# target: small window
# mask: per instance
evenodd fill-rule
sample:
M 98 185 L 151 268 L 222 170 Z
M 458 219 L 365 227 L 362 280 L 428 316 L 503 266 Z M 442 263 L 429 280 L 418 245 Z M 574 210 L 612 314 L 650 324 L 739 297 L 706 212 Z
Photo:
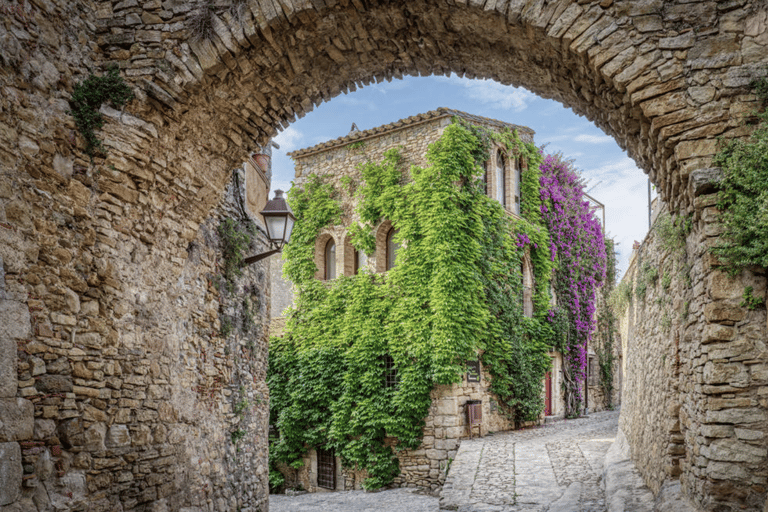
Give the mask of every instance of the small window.
M 497 155 L 496 169 L 497 175 L 497 199 L 503 207 L 506 207 L 506 174 L 505 159 L 501 152 L 498 152 Z
M 484 195 L 488 196 L 488 173 L 489 163 L 490 162 L 486 161 L 483 167 L 482 181 L 483 191 Z
M 358 274 L 361 270 L 367 266 L 367 257 L 366 252 L 360 249 L 356 249 L 354 255 L 354 274 Z
M 334 451 L 331 449 L 317 449 L 317 481 L 318 487 L 335 490 L 336 486 L 336 459 Z
M 385 387 L 388 388 L 396 387 L 398 385 L 399 379 L 396 367 L 395 367 L 393 358 L 389 355 L 384 355 L 384 365 L 385 373 L 384 375 Z
M 515 166 L 515 192 L 514 203 L 515 213 L 520 216 L 521 208 L 521 170 L 519 164 Z
M 336 247 L 335 242 L 332 238 L 328 240 L 325 249 L 325 258 L 324 256 L 325 264 L 325 280 L 331 280 L 336 278 Z
M 401 245 L 394 241 L 394 237 L 399 232 L 395 228 L 391 228 L 387 235 L 387 240 L 386 245 L 387 249 L 386 260 L 387 264 L 386 266 L 386 270 L 392 269 L 395 265 L 396 257 L 396 253 L 400 246 Z
M 598 386 L 600 381 L 600 372 L 597 358 L 592 355 L 589 356 L 588 373 L 588 386 Z
M 534 278 L 530 262 L 529 262 L 526 256 L 523 260 L 521 269 L 523 280 L 523 315 L 532 319 L 534 313 L 533 294 L 534 282 Z

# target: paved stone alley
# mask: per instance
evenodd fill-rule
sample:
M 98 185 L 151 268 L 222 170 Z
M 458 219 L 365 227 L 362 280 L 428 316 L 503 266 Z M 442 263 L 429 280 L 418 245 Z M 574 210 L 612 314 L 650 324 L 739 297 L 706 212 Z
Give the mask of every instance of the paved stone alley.
M 591 413 L 587 418 L 557 422 L 526 430 L 501 433 L 463 441 L 454 461 L 439 499 L 418 493 L 410 489 L 395 489 L 372 493 L 359 491 L 307 494 L 298 496 L 270 495 L 270 512 L 353 512 L 384 511 L 437 512 L 441 510 L 457 510 L 461 512 L 589 512 L 606 510 L 604 495 L 600 481 L 605 455 L 616 436 L 619 412 L 615 411 Z

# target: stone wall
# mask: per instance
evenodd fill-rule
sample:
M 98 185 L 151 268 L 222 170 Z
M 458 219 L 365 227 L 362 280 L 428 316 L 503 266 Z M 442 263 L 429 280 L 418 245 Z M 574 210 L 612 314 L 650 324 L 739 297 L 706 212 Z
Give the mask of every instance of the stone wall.
M 766 296 L 766 277 L 763 271 L 746 271 L 737 277 L 731 278 L 707 250 L 716 243 L 721 230 L 717 223 L 716 195 L 706 183 L 713 170 L 695 171 L 689 190 L 694 205 L 689 214 L 692 228 L 681 248 L 671 250 L 660 226 L 665 214 L 661 214 L 633 259 L 623 281 L 634 284 L 632 301 L 622 322 L 622 341 L 625 358 L 625 388 L 632 392 L 624 394 L 620 425 L 630 443 L 633 460 L 651 489 L 657 494 L 667 479 L 680 479 L 683 491 L 705 510 L 762 510 L 766 500 L 766 483 L 768 476 L 768 451 L 765 444 L 768 432 L 768 356 L 765 343 L 766 312 L 764 308 L 751 311 L 738 305 L 745 286 L 754 286 L 756 296 Z M 646 286 L 645 294 L 637 292 L 639 286 Z
M 524 86 L 586 115 L 628 150 L 676 210 L 693 206 L 687 190 L 692 170 L 707 165 L 716 148 L 716 136 L 741 137 L 747 130 L 741 119 L 756 102 L 747 85 L 768 62 L 766 10 L 762 0 L 729 1 L 647 0 L 459 3 L 436 0 L 348 2 L 245 1 L 234 11 L 222 1 L 202 20 L 200 5 L 176 0 L 154 1 L 7 0 L 0 7 L 0 217 L 2 385 L 1 400 L 17 427 L 3 427 L 0 468 L 4 501 L 16 500 L 19 457 L 37 457 L 43 474 L 62 481 L 50 493 L 38 477 L 26 478 L 24 509 L 33 494 L 64 509 L 87 501 L 89 508 L 139 508 L 154 501 L 173 510 L 192 502 L 222 508 L 214 483 L 225 461 L 219 448 L 207 453 L 211 438 L 225 438 L 230 426 L 225 413 L 196 411 L 203 397 L 183 387 L 197 378 L 205 390 L 208 383 L 199 371 L 227 360 L 198 349 L 207 333 L 217 329 L 218 293 L 206 287 L 203 268 L 216 269 L 210 256 L 199 266 L 188 262 L 190 242 L 206 248 L 203 228 L 238 163 L 281 128 L 325 100 L 377 80 L 451 71 Z M 104 107 L 106 124 L 99 134 L 109 155 L 89 161 L 68 110 L 74 85 L 107 63 L 117 63 L 137 96 L 123 112 Z M 54 448 L 79 432 L 78 420 L 103 424 L 116 457 L 75 457 L 78 451 Z M 754 344 L 746 332 L 764 325 L 754 312 L 737 321 L 699 303 L 702 333 L 734 331 L 734 339 Z M 704 500 L 740 474 L 727 460 L 713 466 L 714 480 L 700 476 L 685 483 Z M 696 279 L 714 303 L 732 306 L 730 291 L 721 295 L 723 277 L 706 265 Z M 140 444 L 156 415 L 157 433 L 157 451 L 146 447 L 147 463 L 126 450 L 123 424 Z M 705 387 L 688 395 L 686 418 L 700 418 L 711 397 Z M 734 498 L 745 504 L 761 493 L 759 481 L 735 485 Z M 749 382 L 761 382 L 760 356 L 727 368 L 749 371 Z M 765 410 L 764 395 L 748 396 L 760 406 L 743 406 L 759 419 Z M 29 435 L 29 405 L 41 424 Z M 21 464 L 26 476 L 39 474 L 33 464 Z M 91 431 L 100 450 L 101 426 Z M 120 474 L 121 460 L 137 469 Z M 711 423 L 732 413 L 712 412 Z M 100 421 L 97 411 L 107 411 L 111 422 Z M 690 446 L 711 446 L 706 436 Z M 205 29 L 207 37 L 196 38 L 194 27 Z M 6 350 L 17 342 L 16 360 Z M 209 427 L 181 427 L 209 421 Z
M 87 172 L 72 177 L 63 189 L 44 179 L 6 179 L 7 192 L 1 196 L 3 285 L 0 308 L 3 350 L 2 498 L 0 503 L 10 510 L 188 510 L 256 510 L 264 507 L 267 494 L 266 443 L 268 392 L 264 383 L 266 367 L 266 325 L 269 313 L 268 279 L 263 265 L 248 269 L 235 285 L 239 298 L 228 298 L 217 289 L 221 243 L 217 228 L 222 216 L 237 214 L 237 185 L 232 181 L 219 207 L 199 223 L 168 210 L 154 210 L 140 193 L 113 195 L 99 181 L 120 175 L 105 168 L 106 177 Z M 223 318 L 239 323 L 245 295 L 250 299 L 251 332 L 223 335 Z M 65 201 L 62 191 L 81 190 L 77 201 Z M 34 206 L 23 201 L 33 195 L 40 197 Z M 244 437 L 233 444 L 233 433 Z
M 401 473 L 393 481 L 393 486 L 414 487 L 435 491 L 441 487 L 445 479 L 450 460 L 454 458 L 461 440 L 474 436 L 481 436 L 514 428 L 514 422 L 509 421 L 499 408 L 495 396 L 490 391 L 490 375 L 482 368 L 480 382 L 467 382 L 466 375 L 462 384 L 436 386 L 431 393 L 432 404 L 428 415 L 425 419 L 424 438 L 418 449 L 396 452 Z M 286 476 L 286 488 L 297 486 L 312 492 L 325 492 L 323 488 L 317 487 L 317 456 L 313 449 L 304 456 L 302 469 L 296 470 L 283 466 L 278 469 Z M 341 460 L 337 458 L 337 490 L 347 490 L 362 489 L 362 485 L 367 476 L 367 472 L 342 467 Z M 466 409 L 466 402 L 472 400 L 479 400 L 482 404 L 482 422 L 470 431 Z M 397 443 L 395 439 L 388 439 L 393 444 Z

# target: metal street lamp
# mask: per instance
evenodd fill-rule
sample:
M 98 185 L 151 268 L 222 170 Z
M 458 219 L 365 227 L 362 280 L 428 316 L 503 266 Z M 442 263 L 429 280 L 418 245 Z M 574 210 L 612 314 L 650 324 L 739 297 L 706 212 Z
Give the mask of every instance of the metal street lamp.
M 296 219 L 284 198 L 282 190 L 275 190 L 275 196 L 272 200 L 268 201 L 265 207 L 260 213 L 264 218 L 266 225 L 268 238 L 273 249 L 269 251 L 243 259 L 243 266 L 248 265 L 280 252 L 284 245 L 289 242 L 294 223 Z

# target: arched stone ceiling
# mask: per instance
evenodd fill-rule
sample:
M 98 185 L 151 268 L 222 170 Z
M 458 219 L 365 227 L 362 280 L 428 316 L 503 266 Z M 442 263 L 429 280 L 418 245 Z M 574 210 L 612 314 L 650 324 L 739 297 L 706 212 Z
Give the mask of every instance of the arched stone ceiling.
M 255 143 L 262 143 L 321 102 L 369 83 L 409 75 L 456 74 L 484 78 L 524 87 L 545 98 L 555 99 L 591 120 L 627 150 L 673 204 L 682 205 L 689 171 L 707 165 L 718 137 L 743 135 L 738 104 L 751 99 L 747 85 L 768 59 L 767 35 L 754 32 L 760 2 L 701 2 L 648 0 L 600 1 L 543 0 L 403 1 L 263 0 L 233 1 L 234 5 L 196 10 L 194 3 L 166 1 L 161 12 L 173 13 L 178 32 L 157 31 L 158 25 L 133 24 L 137 16 L 150 21 L 152 12 L 129 1 L 104 3 L 97 26 L 99 45 L 108 60 L 116 60 L 150 98 L 137 113 L 162 117 L 169 130 L 186 133 L 233 163 Z M 157 59 L 136 59 L 153 54 Z

